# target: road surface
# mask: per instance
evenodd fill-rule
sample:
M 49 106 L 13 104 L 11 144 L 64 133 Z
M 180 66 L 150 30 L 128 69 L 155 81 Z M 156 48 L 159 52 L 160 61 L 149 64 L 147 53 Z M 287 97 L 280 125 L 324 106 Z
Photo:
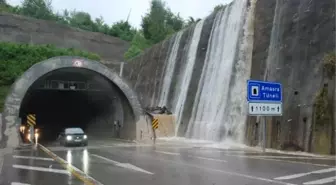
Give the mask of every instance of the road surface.
M 0 185 L 71 185 L 94 184 L 115 185 L 166 185 L 248 185 L 285 184 L 310 185 L 315 184 L 334 185 L 336 168 L 334 159 L 327 157 L 312 157 L 274 153 L 262 153 L 258 151 L 237 148 L 225 149 L 208 148 L 182 143 L 158 143 L 156 146 L 115 141 L 103 142 L 95 142 L 91 141 L 88 147 L 67 148 L 59 146 L 45 146 L 26 147 L 16 150 L 13 154 L 7 154 L 2 167 L 0 179 Z

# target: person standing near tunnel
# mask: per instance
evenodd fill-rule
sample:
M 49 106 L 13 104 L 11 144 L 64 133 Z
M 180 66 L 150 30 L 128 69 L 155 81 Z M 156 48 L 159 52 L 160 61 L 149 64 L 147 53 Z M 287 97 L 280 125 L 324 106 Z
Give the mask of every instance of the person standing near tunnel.
M 120 133 L 121 125 L 119 120 L 115 120 L 117 121 L 114 121 L 115 132 L 115 136 L 118 138 L 120 138 Z

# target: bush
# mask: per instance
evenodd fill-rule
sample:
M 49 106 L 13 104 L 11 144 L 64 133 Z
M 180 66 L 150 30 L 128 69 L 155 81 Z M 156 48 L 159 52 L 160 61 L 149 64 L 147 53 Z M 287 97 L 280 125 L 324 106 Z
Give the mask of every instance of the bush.
M 5 102 L 4 102 L 7 95 L 10 89 L 10 86 L 0 86 L 0 113 L 2 112 L 3 108 Z
M 331 52 L 326 54 L 325 55 L 323 59 L 324 67 L 324 69 L 325 71 L 328 77 L 328 78 L 332 78 L 335 74 L 336 58 L 336 54 L 335 52 Z
M 0 45 L 0 113 L 2 110 L 3 102 L 7 94 L 9 87 L 13 84 L 17 77 L 21 76 L 26 70 L 36 63 L 40 62 L 47 59 L 57 56 L 79 56 L 94 60 L 100 60 L 99 56 L 95 54 L 73 49 L 57 48 L 51 45 L 38 45 L 18 44 L 14 43 L 2 42 Z
M 137 56 L 143 52 L 144 50 L 145 49 L 150 47 L 151 45 L 148 40 L 147 41 L 141 33 L 137 33 L 134 37 L 131 43 L 131 46 L 128 50 L 124 55 L 124 58 L 128 60 L 129 60 Z
M 328 101 L 328 91 L 327 87 L 323 87 L 318 93 L 315 98 L 315 104 L 316 120 L 315 120 L 317 124 L 321 125 L 331 122 L 330 107 L 331 109 L 330 104 Z

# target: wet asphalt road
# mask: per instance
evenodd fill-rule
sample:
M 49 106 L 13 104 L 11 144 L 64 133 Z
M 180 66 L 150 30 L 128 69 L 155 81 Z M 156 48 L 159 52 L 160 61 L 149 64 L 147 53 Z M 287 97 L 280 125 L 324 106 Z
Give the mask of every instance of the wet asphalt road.
M 166 143 L 160 143 L 155 146 L 149 145 L 137 145 L 132 143 L 110 142 L 90 142 L 90 146 L 69 148 L 58 146 L 47 146 L 52 153 L 68 162 L 69 166 L 74 166 L 75 172 L 70 169 L 56 158 L 53 158 L 39 147 L 27 148 L 15 151 L 14 155 L 6 155 L 2 169 L 0 185 L 75 185 L 88 184 L 87 177 L 93 178 L 96 184 L 113 185 L 255 185 L 278 184 L 316 184 L 331 185 L 335 184 L 335 159 L 300 156 L 285 154 L 261 153 L 257 151 L 242 149 L 223 149 L 205 148 L 176 143 L 172 144 Z

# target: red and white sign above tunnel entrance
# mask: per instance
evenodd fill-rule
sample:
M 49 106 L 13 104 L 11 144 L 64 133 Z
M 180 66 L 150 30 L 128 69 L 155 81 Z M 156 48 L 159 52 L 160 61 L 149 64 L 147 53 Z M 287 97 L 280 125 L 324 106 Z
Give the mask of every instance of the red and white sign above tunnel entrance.
M 76 67 L 82 67 L 83 65 L 83 61 L 79 60 L 74 60 L 73 62 L 73 66 Z

